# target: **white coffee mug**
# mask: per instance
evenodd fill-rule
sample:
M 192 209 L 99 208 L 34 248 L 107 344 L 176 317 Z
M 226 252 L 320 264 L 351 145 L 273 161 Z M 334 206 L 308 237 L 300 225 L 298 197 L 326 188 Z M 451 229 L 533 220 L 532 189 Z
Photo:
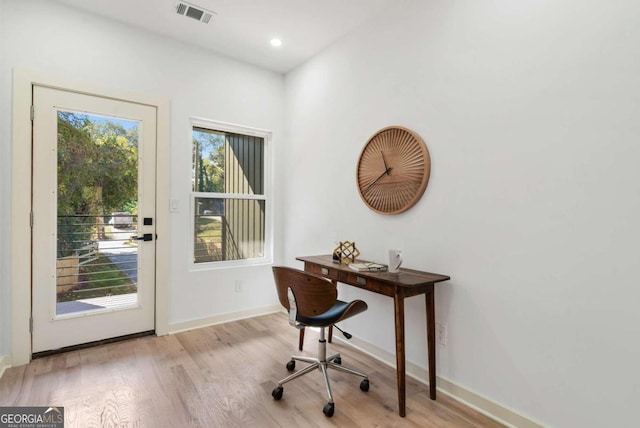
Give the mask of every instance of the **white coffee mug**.
M 388 271 L 391 273 L 398 273 L 401 265 L 403 261 L 402 254 L 401 250 L 391 249 L 389 252 L 389 260 Z

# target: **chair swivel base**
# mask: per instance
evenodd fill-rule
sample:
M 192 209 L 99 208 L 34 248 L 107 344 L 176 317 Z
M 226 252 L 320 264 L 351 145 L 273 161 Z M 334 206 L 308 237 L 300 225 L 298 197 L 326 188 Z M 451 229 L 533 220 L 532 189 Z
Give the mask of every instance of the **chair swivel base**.
M 335 406 L 329 380 L 328 373 L 329 368 L 358 376 L 363 378 L 360 384 L 360 389 L 364 392 L 369 391 L 369 380 L 367 375 L 355 370 L 341 365 L 341 358 L 339 353 L 326 358 L 326 342 L 324 339 L 324 328 L 322 328 L 319 343 L 319 358 L 314 358 L 302 356 L 293 356 L 286 366 L 288 371 L 295 371 L 295 362 L 298 361 L 309 363 L 309 365 L 285 378 L 278 382 L 278 386 L 272 391 L 272 395 L 275 400 L 280 400 L 283 395 L 283 385 L 316 369 L 318 369 L 322 372 L 329 399 L 329 402 L 324 406 L 323 411 L 326 417 L 330 417 L 334 415 Z

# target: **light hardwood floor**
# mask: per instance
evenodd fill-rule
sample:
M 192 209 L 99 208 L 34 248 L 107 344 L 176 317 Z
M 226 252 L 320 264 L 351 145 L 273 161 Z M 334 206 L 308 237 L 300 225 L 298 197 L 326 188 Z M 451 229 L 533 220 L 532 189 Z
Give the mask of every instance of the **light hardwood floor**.
M 37 359 L 25 366 L 8 369 L 0 381 L 0 406 L 61 406 L 65 408 L 66 427 L 322 427 L 329 426 L 352 427 L 497 427 L 501 425 L 440 393 L 436 402 L 428 399 L 428 387 L 411 379 L 407 378 L 407 417 L 398 417 L 395 370 L 364 354 L 338 342 L 329 345 L 328 353 L 341 352 L 343 364 L 370 374 L 371 387 L 367 394 L 359 390 L 360 378 L 334 371 L 330 372 L 336 408 L 333 418 L 325 418 L 321 410 L 328 399 L 320 372 L 310 373 L 284 386 L 284 398 L 275 402 L 270 394 L 278 380 L 288 375 L 285 365 L 292 353 L 297 354 L 297 330 L 290 327 L 284 314 L 273 314 L 161 337 L 145 337 Z M 317 350 L 317 333 L 308 331 L 303 354 L 313 356 Z

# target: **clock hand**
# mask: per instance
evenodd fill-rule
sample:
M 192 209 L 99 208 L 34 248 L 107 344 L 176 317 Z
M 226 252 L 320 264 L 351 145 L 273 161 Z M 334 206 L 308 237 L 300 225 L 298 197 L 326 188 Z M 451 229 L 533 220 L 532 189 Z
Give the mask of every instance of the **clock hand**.
M 385 169 L 385 172 L 388 176 L 389 174 L 390 168 L 388 166 L 386 162 L 386 160 L 384 156 L 384 152 L 381 151 L 381 153 Z
M 376 183 L 383 177 L 386 175 L 389 175 L 391 168 L 389 167 L 385 169 L 385 171 L 372 182 L 364 189 L 363 193 L 366 193 L 369 189 L 372 186 Z

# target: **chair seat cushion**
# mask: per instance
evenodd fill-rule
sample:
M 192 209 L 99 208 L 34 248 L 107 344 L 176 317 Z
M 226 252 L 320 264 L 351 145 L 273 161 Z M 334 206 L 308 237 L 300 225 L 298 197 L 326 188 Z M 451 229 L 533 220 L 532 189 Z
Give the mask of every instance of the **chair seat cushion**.
M 298 313 L 297 317 L 297 321 L 302 324 L 315 327 L 326 327 L 345 319 L 367 310 L 367 304 L 361 300 L 355 300 L 351 302 L 347 302 L 336 300 L 336 303 L 327 311 L 321 314 L 315 316 L 309 317 L 304 316 Z

